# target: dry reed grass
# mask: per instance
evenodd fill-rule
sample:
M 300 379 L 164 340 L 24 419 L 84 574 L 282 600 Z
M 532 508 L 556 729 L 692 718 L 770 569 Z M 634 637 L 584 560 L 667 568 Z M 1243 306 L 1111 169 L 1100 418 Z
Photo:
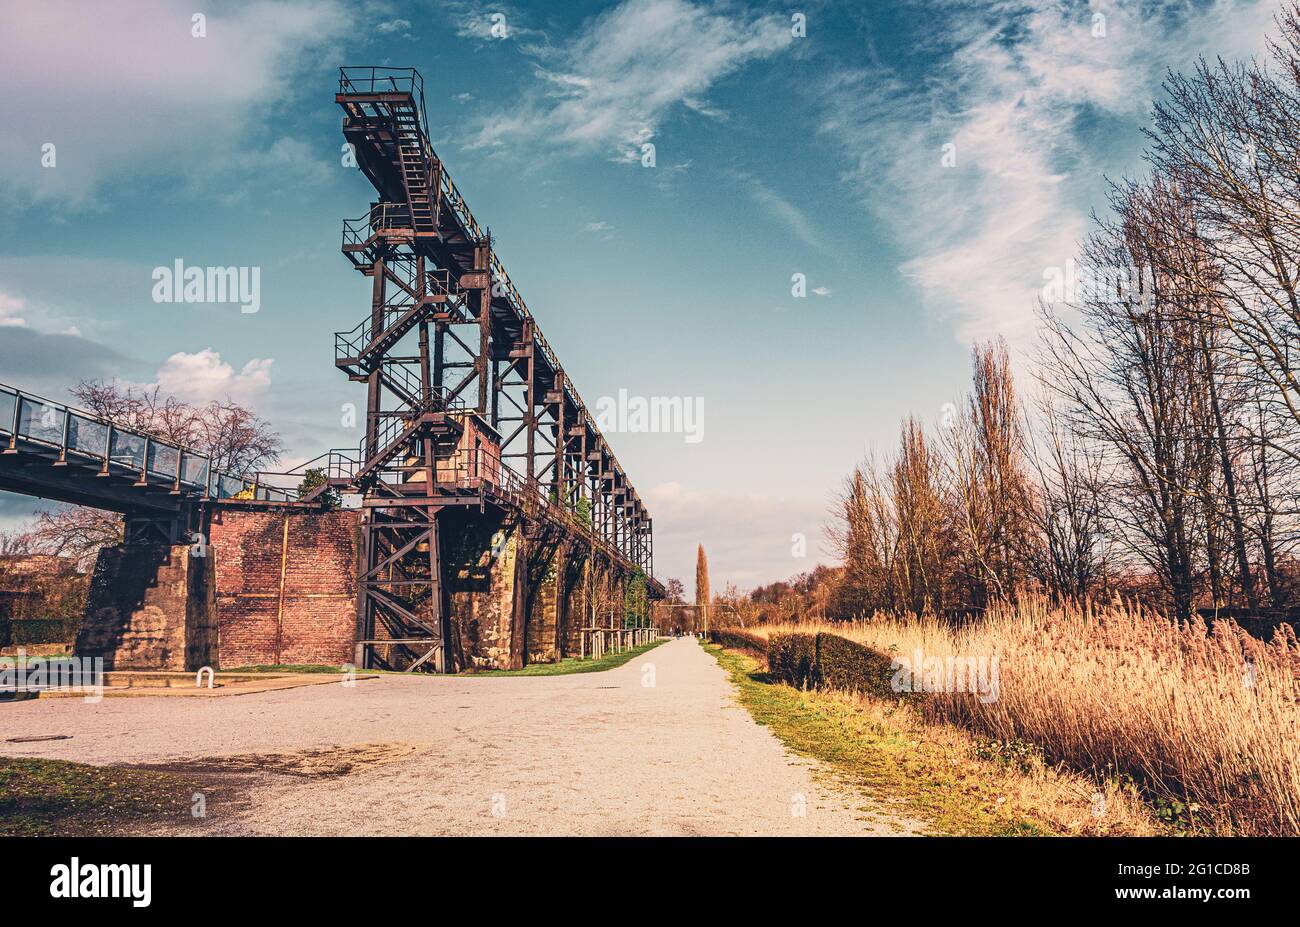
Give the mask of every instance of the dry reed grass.
M 749 630 L 756 634 L 821 632 L 840 635 L 896 657 L 998 658 L 998 698 L 989 701 L 969 692 L 926 692 L 913 700 L 929 722 L 955 724 L 1002 742 L 1027 742 L 1039 748 L 1047 761 L 1091 774 L 1101 783 L 1133 781 L 1159 807 L 1193 828 L 1222 834 L 1295 835 L 1300 831 L 1300 645 L 1288 627 L 1267 643 L 1251 637 L 1231 622 L 1176 624 L 1130 604 L 1054 607 L 1040 600 L 990 610 L 981 620 L 958 627 L 931 618 L 885 615 L 863 622 L 767 626 Z

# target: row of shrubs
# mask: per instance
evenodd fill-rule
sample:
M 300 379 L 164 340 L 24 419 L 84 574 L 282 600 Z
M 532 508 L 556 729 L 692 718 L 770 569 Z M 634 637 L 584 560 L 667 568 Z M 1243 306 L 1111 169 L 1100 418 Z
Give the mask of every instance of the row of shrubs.
M 711 633 L 713 641 L 725 647 L 750 651 L 766 658 L 769 672 L 776 680 L 804 689 L 824 687 L 839 690 L 872 694 L 883 697 L 895 696 L 890 684 L 895 671 L 891 657 L 864 645 L 833 634 L 781 633 L 766 637 L 742 631 L 723 630 Z
M 80 622 L 80 616 L 64 618 L 55 618 L 25 619 L 9 621 L 0 621 L 0 646 L 17 646 L 52 643 L 66 643 L 74 641 Z
M 828 633 L 805 634 L 800 633 L 773 634 L 768 640 L 768 656 L 769 672 L 779 680 L 800 688 L 824 688 L 889 697 L 894 695 L 890 684 L 895 671 L 892 658 L 862 644 Z
M 731 649 L 747 651 L 765 658 L 768 651 L 767 638 L 744 631 L 730 629 L 724 630 L 714 630 L 710 632 L 710 639 L 714 642 Z

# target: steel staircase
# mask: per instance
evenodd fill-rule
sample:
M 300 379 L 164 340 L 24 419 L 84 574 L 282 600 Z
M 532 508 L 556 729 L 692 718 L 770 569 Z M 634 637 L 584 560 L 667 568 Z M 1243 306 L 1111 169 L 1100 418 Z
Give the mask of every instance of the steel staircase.
M 436 187 L 432 162 L 425 149 L 424 137 L 416 107 L 412 104 L 395 104 L 392 108 L 397 137 L 398 156 L 413 228 L 416 233 L 437 233 L 437 221 L 434 198 Z

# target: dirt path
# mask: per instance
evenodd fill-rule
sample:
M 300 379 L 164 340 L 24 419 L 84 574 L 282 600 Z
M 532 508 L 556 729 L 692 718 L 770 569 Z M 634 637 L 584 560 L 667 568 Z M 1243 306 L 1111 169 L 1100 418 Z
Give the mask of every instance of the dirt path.
M 922 828 L 853 793 L 816 782 L 811 763 L 792 756 L 733 699 L 733 690 L 718 664 L 693 640 L 681 638 L 609 672 L 555 677 L 470 679 L 382 677 L 352 686 L 328 685 L 222 699 L 105 699 L 96 705 L 65 697 L 0 706 L 0 753 L 98 763 L 154 764 L 229 783 L 212 794 L 205 819 L 166 830 L 236 834 L 330 834 L 844 835 L 910 833 Z M 66 733 L 71 738 L 11 744 L 7 738 Z

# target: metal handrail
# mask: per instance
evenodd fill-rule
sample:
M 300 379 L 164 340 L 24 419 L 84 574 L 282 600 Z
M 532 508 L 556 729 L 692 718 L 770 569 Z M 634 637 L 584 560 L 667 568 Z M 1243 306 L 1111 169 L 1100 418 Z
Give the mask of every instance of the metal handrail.
M 339 68 L 339 93 L 344 94 L 365 94 L 408 93 L 417 101 L 422 128 L 428 125 L 425 114 L 423 80 L 418 70 L 414 68 L 396 68 L 377 66 L 347 66 Z
M 415 308 L 418 304 L 412 300 L 407 302 L 389 303 L 382 308 L 382 328 L 377 334 L 374 330 L 372 317 L 367 316 L 349 331 L 335 333 L 336 360 L 359 357 L 362 350 Z M 449 272 L 441 268 L 425 272 L 425 295 L 447 297 L 453 305 L 463 298 L 463 294 L 456 282 L 452 280 Z
M 110 419 L 0 383 L 0 397 L 11 397 L 0 408 L 9 413 L 8 418 L 0 414 L 0 434 L 7 435 L 9 449 L 15 449 L 19 439 L 59 450 L 60 459 L 66 459 L 69 453 L 100 462 L 102 472 L 109 473 L 113 467 L 136 473 L 147 483 L 150 476 L 171 479 L 173 491 L 190 491 L 220 498 L 234 495 L 228 491 L 234 481 L 257 492 L 256 476 L 250 483 L 247 477 L 215 470 L 211 466 L 211 457 L 143 430 L 122 428 Z M 26 405 L 41 408 L 40 418 L 49 423 L 39 428 L 23 427 L 23 412 Z M 82 426 L 94 426 L 102 431 L 90 430 L 95 437 L 93 446 L 79 444 Z M 13 409 L 4 408 L 11 400 Z

